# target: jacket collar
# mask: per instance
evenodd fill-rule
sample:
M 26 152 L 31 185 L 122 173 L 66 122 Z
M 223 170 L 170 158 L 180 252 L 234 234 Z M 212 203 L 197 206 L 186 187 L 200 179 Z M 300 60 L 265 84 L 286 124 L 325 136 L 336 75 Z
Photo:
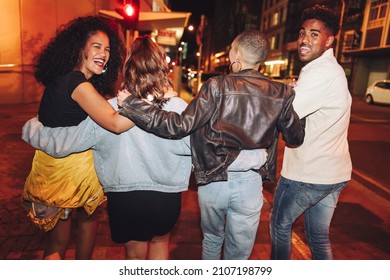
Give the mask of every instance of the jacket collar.
M 333 52 L 333 48 L 329 48 L 331 49 L 326 50 L 322 55 L 306 64 L 302 69 L 302 71 L 304 71 L 309 68 L 313 66 L 323 62 L 325 60 L 334 58 Z
M 229 75 L 240 76 L 252 76 L 257 77 L 262 76 L 266 77 L 260 73 L 260 72 L 253 69 L 245 69 L 243 70 L 242 70 L 236 73 L 232 73 Z

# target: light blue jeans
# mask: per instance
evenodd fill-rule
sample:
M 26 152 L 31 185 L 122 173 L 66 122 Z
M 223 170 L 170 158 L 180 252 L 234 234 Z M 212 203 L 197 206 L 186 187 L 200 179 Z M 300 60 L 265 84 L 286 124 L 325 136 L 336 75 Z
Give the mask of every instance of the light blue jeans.
M 221 260 L 223 245 L 223 259 L 235 260 L 242 259 L 248 259 L 251 253 L 254 243 L 260 219 L 260 212 L 263 204 L 262 185 L 262 181 L 261 177 L 257 172 L 251 171 L 245 172 L 229 172 L 229 177 L 228 181 L 215 182 L 202 186 L 198 187 L 198 196 L 201 218 L 201 227 L 203 232 L 202 255 L 202 259 L 207 260 Z
M 312 254 L 312 259 L 321 260 L 333 259 L 331 246 L 329 238 L 329 228 L 338 200 L 340 193 L 348 182 L 344 182 L 335 184 L 311 184 L 290 180 L 281 176 L 275 192 L 273 208 L 271 214 L 270 224 L 271 244 L 271 259 L 290 259 L 292 226 L 298 217 L 304 213 L 304 224 L 306 237 Z

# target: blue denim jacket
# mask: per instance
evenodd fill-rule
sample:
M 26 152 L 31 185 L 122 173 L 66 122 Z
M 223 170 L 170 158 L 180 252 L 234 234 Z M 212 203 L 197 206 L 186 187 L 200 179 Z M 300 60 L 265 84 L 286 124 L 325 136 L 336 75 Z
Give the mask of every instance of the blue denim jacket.
M 88 117 L 77 126 L 69 127 L 59 127 L 55 128 L 43 127 L 36 117 L 31 119 L 23 126 L 22 139 L 36 148 L 42 150 L 55 157 L 62 157 L 76 152 L 80 152 L 91 148 L 94 152 L 94 161 L 97 174 L 105 192 L 124 192 L 138 190 L 147 190 L 167 192 L 179 192 L 187 190 L 192 167 L 191 160 L 190 141 L 189 137 L 178 140 L 160 138 L 137 127 L 131 129 L 121 134 L 115 134 L 105 130 Z M 228 168 L 232 171 L 244 171 L 261 166 L 266 161 L 266 153 L 262 150 L 250 150 L 240 152 L 238 159 Z M 188 104 L 180 98 L 172 97 L 165 105 L 163 109 L 168 111 L 182 112 Z M 116 98 L 109 100 L 113 107 L 117 110 Z
M 48 134 L 36 134 L 28 141 L 37 141 L 35 147 L 43 150 L 54 157 L 62 157 L 72 153 L 79 152 L 91 148 L 94 153 L 94 161 L 97 174 L 105 192 L 122 192 L 138 190 L 146 190 L 168 192 L 179 192 L 187 190 L 191 171 L 191 159 L 189 137 L 179 140 L 164 139 L 135 127 L 122 134 L 114 134 L 102 128 L 89 117 L 77 126 L 60 128 L 45 128 Z M 187 105 L 184 100 L 174 97 L 165 105 L 164 109 L 170 111 L 181 112 Z M 117 110 L 116 98 L 108 101 Z

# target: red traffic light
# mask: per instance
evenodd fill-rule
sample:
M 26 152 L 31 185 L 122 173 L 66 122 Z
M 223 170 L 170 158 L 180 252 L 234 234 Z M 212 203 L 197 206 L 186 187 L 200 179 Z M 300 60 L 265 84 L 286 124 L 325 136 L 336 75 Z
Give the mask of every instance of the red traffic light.
M 135 10 L 133 6 L 130 4 L 126 4 L 123 8 L 124 14 L 128 16 L 133 16 L 135 14 Z
M 121 22 L 124 27 L 128 29 L 135 29 L 137 25 L 139 17 L 140 7 L 140 1 L 138 0 L 127 0 L 123 5 L 121 8 L 117 8 L 116 11 L 118 13 L 124 18 Z

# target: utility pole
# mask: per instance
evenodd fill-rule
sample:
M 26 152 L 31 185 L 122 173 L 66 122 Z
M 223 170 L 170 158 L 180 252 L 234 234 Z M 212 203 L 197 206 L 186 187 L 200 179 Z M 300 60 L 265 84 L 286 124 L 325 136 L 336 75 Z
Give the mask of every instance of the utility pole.
M 201 18 L 199 26 L 196 33 L 196 40 L 198 47 L 198 51 L 199 55 L 198 58 L 197 73 L 198 71 L 198 74 L 201 69 L 202 52 L 203 42 L 203 32 L 205 25 L 205 16 L 201 14 Z M 199 78 L 199 75 L 198 76 Z

